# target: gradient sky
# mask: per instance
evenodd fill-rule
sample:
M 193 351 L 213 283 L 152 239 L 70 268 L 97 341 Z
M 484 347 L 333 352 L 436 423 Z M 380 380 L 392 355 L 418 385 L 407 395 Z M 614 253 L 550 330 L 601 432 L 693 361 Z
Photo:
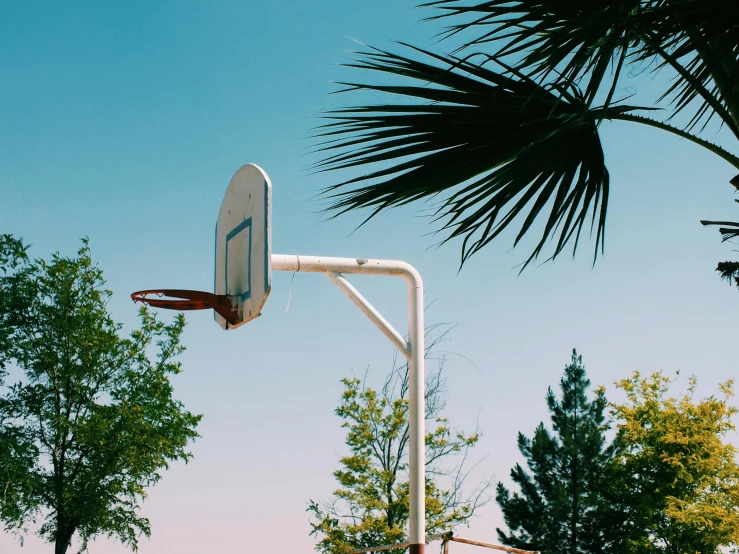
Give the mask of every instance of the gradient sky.
M 543 400 L 548 386 L 556 386 L 574 346 L 581 352 L 593 383 L 608 386 L 637 368 L 697 374 L 702 395 L 712 394 L 718 382 L 737 375 L 735 323 L 739 294 L 715 276 L 715 262 L 736 256 L 715 231 L 702 228 L 697 220 L 737 218 L 729 180 L 735 173 L 726 163 L 690 144 L 652 130 L 607 123 L 601 127 L 612 182 L 605 256 L 592 268 L 592 241 L 573 262 L 567 256 L 517 275 L 525 250 L 510 250 L 510 234 L 477 255 L 458 273 L 459 242 L 437 249 L 427 221 L 413 207 L 385 214 L 353 233 L 360 215 L 322 222 L 316 192 L 336 177 L 309 174 L 309 132 L 320 110 L 352 99 L 328 95 L 349 72 L 337 66 L 359 42 L 387 48 L 397 38 L 428 47 L 439 28 L 418 22 L 423 15 L 410 0 L 249 2 L 139 1 L 0 2 L 0 232 L 16 234 L 32 245 L 32 255 L 73 254 L 85 234 L 114 294 L 109 310 L 129 329 L 136 324 L 136 307 L 127 296 L 134 290 L 161 287 L 211 289 L 213 229 L 223 194 L 233 173 L 246 162 L 259 163 L 270 175 L 274 189 L 274 253 L 401 259 L 414 264 L 424 277 L 428 302 L 427 321 L 453 323 L 446 370 L 450 395 L 446 414 L 456 426 L 471 430 L 478 421 L 484 436 L 476 450 L 479 473 L 505 481 L 518 456 L 514 439 L 519 430 L 529 434 L 547 414 Z M 141 554 L 265 551 L 311 552 L 313 546 L 305 510 L 309 499 L 327 499 L 335 485 L 331 474 L 343 452 L 343 432 L 333 411 L 341 391 L 340 378 L 369 371 L 369 381 L 380 382 L 392 363 L 393 347 L 324 276 L 297 274 L 286 314 L 291 274 L 276 273 L 264 316 L 240 330 L 224 333 L 207 312 L 188 315 L 183 373 L 175 378 L 176 395 L 194 412 L 205 414 L 191 464 L 174 464 L 143 505 L 154 532 L 140 543 Z M 405 332 L 405 294 L 400 280 L 354 277 L 353 282 L 401 332 Z M 491 541 L 503 520 L 496 506 L 490 503 L 461 535 Z M 28 535 L 24 547 L 0 530 L 0 552 L 33 554 L 51 551 L 41 540 Z M 126 548 L 102 538 L 89 546 L 93 554 L 119 554 Z M 655 84 L 643 73 L 623 92 L 650 91 Z

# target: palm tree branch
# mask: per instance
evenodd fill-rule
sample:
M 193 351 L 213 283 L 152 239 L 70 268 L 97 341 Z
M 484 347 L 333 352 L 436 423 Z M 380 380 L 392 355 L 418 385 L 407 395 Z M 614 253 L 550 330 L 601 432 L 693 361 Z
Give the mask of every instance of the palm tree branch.
M 705 140 L 684 130 L 669 124 L 646 117 L 628 113 L 615 113 L 610 115 L 607 119 L 629 121 L 649 126 L 663 130 L 690 141 L 716 154 L 731 164 L 739 170 L 739 157 L 732 154 L 720 146 Z
M 735 136 L 739 137 L 739 126 L 735 123 L 731 114 L 720 101 L 717 95 L 711 93 L 697 77 L 683 66 L 674 55 L 670 54 L 660 43 L 654 36 L 649 33 L 641 33 L 642 40 L 652 49 L 671 67 L 678 73 L 678 75 L 691 87 L 687 92 L 689 96 L 683 95 L 683 101 L 678 104 L 676 111 L 683 109 L 688 103 L 685 99 L 697 94 L 708 104 L 727 126 Z
M 707 67 L 713 80 L 718 90 L 726 103 L 727 110 L 733 119 L 735 127 L 739 128 L 739 96 L 737 93 L 737 84 L 735 80 L 739 75 L 734 75 L 726 66 L 726 60 L 729 56 L 720 56 L 716 54 L 711 46 L 700 39 L 695 30 L 688 27 L 686 31 L 693 40 L 692 41 L 703 62 Z M 737 62 L 734 56 L 732 61 Z
M 465 31 L 487 28 L 485 32 L 466 42 L 459 50 L 482 44 L 496 42 L 493 57 L 518 56 L 516 66 L 543 82 L 554 74 L 554 82 L 571 84 L 589 74 L 584 96 L 592 101 L 601 87 L 609 68 L 619 57 L 624 56 L 635 39 L 632 29 L 638 19 L 634 15 L 645 10 L 640 0 L 604 0 L 596 2 L 579 2 L 508 0 L 483 0 L 467 6 L 458 0 L 442 0 L 423 4 L 418 7 L 437 8 L 441 13 L 426 19 L 431 20 L 473 16 L 470 20 L 449 26 L 441 36 L 446 39 Z M 614 88 L 621 72 L 617 69 L 613 74 L 609 88 Z
M 369 220 L 382 209 L 437 198 L 432 218 L 446 235 L 441 242 L 462 237 L 462 263 L 521 218 L 523 222 L 514 239 L 514 247 L 535 228 L 534 222 L 543 217 L 543 231 L 526 263 L 538 257 L 549 238 L 556 244 L 549 260 L 557 256 L 570 243 L 575 251 L 586 223 L 590 223 L 597 245 L 602 251 L 608 194 L 608 174 L 597 130 L 598 122 L 645 108 L 619 105 L 590 108 L 581 92 L 561 86 L 544 86 L 496 59 L 479 64 L 453 56 L 443 56 L 412 48 L 436 63 L 430 63 L 375 49 L 361 54 L 348 65 L 407 79 L 407 84 L 386 85 L 354 83 L 346 84 L 348 92 L 363 90 L 391 95 L 402 102 L 341 108 L 325 114 L 329 122 L 317 128 L 314 136 L 323 138 L 319 150 L 324 157 L 313 166 L 319 172 L 383 164 L 373 170 L 326 187 L 323 193 L 331 202 L 333 216 L 360 208 L 370 209 Z M 506 73 L 499 73 L 485 66 L 494 60 Z

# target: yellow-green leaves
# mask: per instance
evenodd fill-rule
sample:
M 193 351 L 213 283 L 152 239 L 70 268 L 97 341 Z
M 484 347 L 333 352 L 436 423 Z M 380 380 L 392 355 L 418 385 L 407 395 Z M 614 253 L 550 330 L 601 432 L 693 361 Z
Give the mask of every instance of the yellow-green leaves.
M 333 473 L 339 486 L 328 503 L 310 502 L 312 534 L 318 538 L 316 549 L 325 554 L 342 554 L 354 549 L 402 542 L 405 538 L 409 507 L 408 474 L 408 379 L 407 366 L 395 367 L 380 390 L 369 387 L 365 381 L 355 378 L 342 380 L 344 387 L 339 406 L 335 410 L 347 432 L 345 443 L 351 454 L 340 458 L 340 468 Z M 484 482 L 468 497 L 460 490 L 464 477 L 459 463 L 453 460 L 457 454 L 462 460 L 466 451 L 475 445 L 479 438 L 479 432 L 468 435 L 455 429 L 440 415 L 446 396 L 440 369 L 431 372 L 426 387 L 428 429 L 425 439 L 427 455 L 426 506 L 427 534 L 448 530 L 469 519 L 477 507 L 486 502 L 488 482 Z M 400 549 L 390 554 L 401 554 L 404 549 Z
M 689 552 L 716 553 L 722 547 L 735 547 L 739 541 L 739 466 L 736 462 L 736 448 L 727 442 L 727 434 L 735 430 L 732 419 L 737 409 L 728 403 L 733 395 L 733 381 L 719 385 L 719 395 L 697 400 L 697 380 L 692 376 L 688 381 L 687 392 L 678 396 L 669 395 L 672 381 L 661 372 L 644 377 L 636 371 L 632 376 L 616 383 L 626 394 L 626 402 L 613 406 L 623 450 L 619 460 L 624 499 L 633 526 L 641 532 L 632 539 L 632 550 L 643 552 Z
M 519 448 L 527 461 L 528 471 L 518 464 L 510 473 L 519 490 L 512 493 L 499 484 L 497 499 L 502 508 L 510 533 L 499 532 L 502 541 L 513 547 L 570 554 L 685 554 L 689 553 L 714 554 L 736 548 L 739 540 L 739 467 L 736 461 L 736 448 L 727 441 L 735 429 L 732 418 L 738 410 L 729 403 L 733 395 L 733 381 L 719 385 L 719 393 L 699 400 L 696 377 L 688 378 L 686 391 L 680 395 L 672 395 L 673 382 L 662 372 L 644 376 L 638 372 L 616 383 L 626 400 L 611 406 L 610 420 L 605 418 L 606 402 L 602 386 L 591 403 L 582 393 L 588 384 L 579 357 L 573 356 L 573 363 L 565 369 L 560 401 L 550 391 L 546 399 L 552 414 L 552 432 L 540 424 L 531 439 L 519 434 Z M 606 445 L 605 434 L 609 427 L 617 431 L 612 444 Z

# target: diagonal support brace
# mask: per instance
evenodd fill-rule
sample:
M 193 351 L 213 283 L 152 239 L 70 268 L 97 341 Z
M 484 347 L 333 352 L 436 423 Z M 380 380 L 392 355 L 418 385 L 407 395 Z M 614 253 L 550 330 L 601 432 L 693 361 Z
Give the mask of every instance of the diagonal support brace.
M 357 306 L 394 345 L 406 359 L 411 359 L 411 353 L 406 341 L 392 326 L 361 294 L 340 272 L 327 272 L 326 276 Z

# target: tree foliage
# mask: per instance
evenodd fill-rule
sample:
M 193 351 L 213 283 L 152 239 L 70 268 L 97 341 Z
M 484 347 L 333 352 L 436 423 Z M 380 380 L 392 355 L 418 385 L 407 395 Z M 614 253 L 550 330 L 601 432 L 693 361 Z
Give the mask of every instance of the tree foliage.
M 502 483 L 498 483 L 496 499 L 503 512 L 505 521 L 510 531 L 497 530 L 500 540 L 509 546 L 553 554 L 567 554 L 621 552 L 622 536 L 618 531 L 621 516 L 611 503 L 608 494 L 616 446 L 607 442 L 606 433 L 609 427 L 605 411 L 608 404 L 602 389 L 597 390 L 593 399 L 589 400 L 586 393 L 590 385 L 580 356 L 573 350 L 571 363 L 565 367 L 564 375 L 560 382 L 561 396 L 559 401 L 550 387 L 546 396 L 547 406 L 551 414 L 552 433 L 541 422 L 531 438 L 518 433 L 518 448 L 526 460 L 527 470 L 517 463 L 511 471 L 511 478 L 519 490 L 512 494 Z
M 733 394 L 733 382 L 720 385 L 720 395 L 696 400 L 697 380 L 691 377 L 686 394 L 676 398 L 669 395 L 670 379 L 658 372 L 644 378 L 638 371 L 616 385 L 626 395 L 623 402 L 609 405 L 601 388 L 589 402 L 584 394 L 589 385 L 580 357 L 574 354 L 561 382 L 562 397 L 558 402 L 550 388 L 546 401 L 552 416 L 552 433 L 540 423 L 531 440 L 519 433 L 518 444 L 529 471 L 517 464 L 510 474 L 519 491 L 512 493 L 502 484 L 498 484 L 496 497 L 510 531 L 497 530 L 501 541 L 510 546 L 551 554 L 609 553 L 628 554 L 677 554 L 688 553 L 715 554 L 739 547 L 739 466 L 736 461 L 736 448 L 727 442 L 727 435 L 736 431 L 731 419 L 738 410 L 728 403 Z M 609 445 L 605 434 L 608 429 L 616 431 Z
M 312 535 L 318 538 L 316 549 L 325 554 L 342 554 L 353 549 L 399 543 L 405 541 L 409 510 L 408 460 L 409 436 L 408 409 L 408 366 L 395 364 L 380 391 L 369 387 L 365 379 L 351 378 L 343 379 L 344 390 L 336 414 L 343 420 L 342 427 L 347 430 L 346 443 L 350 453 L 340 459 L 340 468 L 333 473 L 339 485 L 329 502 L 309 501 Z M 468 451 L 479 441 L 479 431 L 469 434 L 453 429 L 441 414 L 446 402 L 445 382 L 441 374 L 445 357 L 431 355 L 438 364 L 437 370 L 430 372 L 425 388 L 427 429 L 426 440 L 426 533 L 431 534 L 450 529 L 469 520 L 477 508 L 488 501 L 487 492 L 491 482 L 485 481 L 467 495 L 462 489 L 468 471 L 463 467 Z M 444 336 L 436 338 L 427 349 L 427 360 L 441 340 Z M 449 464 L 455 458 L 461 458 L 462 462 Z M 403 549 L 389 551 L 400 554 Z
M 139 311 L 141 326 L 126 337 L 120 335 L 121 325 L 114 322 L 106 308 L 112 292 L 106 290 L 102 272 L 92 261 L 87 239 L 73 259 L 54 254 L 50 261 L 30 260 L 21 241 L 5 234 L 0 239 L 0 369 L 0 468 L 0 514 L 8 530 L 20 530 L 40 516 L 39 535 L 55 545 L 56 554 L 65 553 L 76 533 L 84 551 L 90 539 L 102 535 L 114 537 L 135 550 L 140 534 L 150 536 L 150 521 L 137 513 L 148 487 L 155 484 L 171 461 L 190 459 L 186 446 L 197 437 L 196 427 L 201 417 L 190 413 L 173 396 L 171 377 L 182 371 L 177 356 L 185 349 L 179 342 L 185 323 L 181 316 L 168 325 L 143 308 Z M 11 375 L 15 381 L 3 383 Z
M 595 234 L 596 254 L 603 246 L 610 182 L 599 134 L 602 121 L 622 121 L 656 128 L 703 146 L 739 170 L 739 155 L 705 139 L 705 126 L 716 120 L 734 140 L 739 138 L 739 4 L 733 0 L 435 0 L 423 5 L 435 10 L 429 19 L 450 22 L 443 36 L 462 42 L 455 54 L 441 54 L 406 45 L 406 55 L 366 47 L 345 65 L 360 70 L 361 78 L 342 83 L 345 91 L 367 91 L 384 99 L 378 104 L 359 104 L 327 112 L 328 123 L 316 129 L 318 151 L 323 157 L 314 167 L 320 171 L 350 169 L 353 176 L 325 189 L 334 215 L 357 209 L 369 209 L 369 218 L 388 208 L 433 199 L 435 219 L 446 239 L 462 238 L 462 263 L 518 221 L 514 245 L 529 233 L 540 233 L 526 264 L 541 254 L 549 240 L 553 240 L 552 259 L 570 245 L 574 254 L 583 231 Z M 629 72 L 642 73 L 644 68 L 673 77 L 658 100 L 645 105 L 627 105 L 617 94 Z
M 630 378 L 621 380 L 617 385 L 626 393 L 627 401 L 614 407 L 623 449 L 619 462 L 620 480 L 629 525 L 634 531 L 629 542 L 629 551 L 643 553 L 699 552 L 703 554 L 716 554 L 739 544 L 739 466 L 736 461 L 736 448 L 725 441 L 727 434 L 736 431 L 731 419 L 737 410 L 727 402 L 733 395 L 733 381 L 720 385 L 720 395 L 694 400 L 697 384 L 695 377 L 690 378 L 687 393 L 678 398 L 668 396 L 670 380 L 658 372 L 646 378 L 636 371 Z

